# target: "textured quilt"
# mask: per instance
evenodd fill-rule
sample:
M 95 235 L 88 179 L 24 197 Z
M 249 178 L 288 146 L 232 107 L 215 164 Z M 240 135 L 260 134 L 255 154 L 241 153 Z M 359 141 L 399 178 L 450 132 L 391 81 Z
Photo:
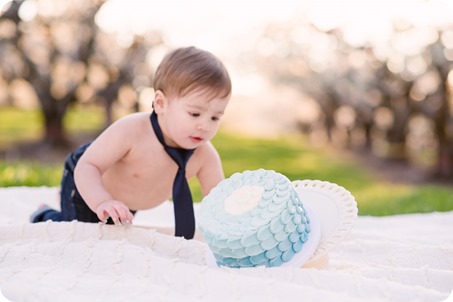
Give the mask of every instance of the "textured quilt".
M 27 222 L 29 216 L 41 202 L 58 206 L 58 188 L 46 188 L 13 187 L 0 189 L 0 288 L 4 296 L 11 301 L 287 301 L 295 299 L 299 301 L 445 301 L 453 290 L 453 212 L 374 217 L 359 216 L 349 236 L 329 254 L 330 261 L 322 268 L 258 268 L 236 269 L 206 266 L 205 253 L 208 246 L 200 240 L 186 240 L 166 234 L 173 224 L 172 204 L 168 202 L 155 209 L 137 213 L 133 226 L 115 226 L 74 222 L 48 222 L 31 225 Z

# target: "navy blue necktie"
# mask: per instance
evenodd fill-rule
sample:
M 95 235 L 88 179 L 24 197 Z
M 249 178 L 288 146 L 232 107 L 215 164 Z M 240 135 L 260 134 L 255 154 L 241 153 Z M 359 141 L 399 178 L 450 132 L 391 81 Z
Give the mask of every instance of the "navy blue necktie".
M 192 239 L 195 232 L 195 221 L 192 197 L 185 173 L 186 164 L 193 153 L 195 149 L 184 149 L 172 147 L 169 146 L 165 143 L 164 138 L 157 119 L 157 114 L 153 111 L 150 118 L 155 134 L 167 153 L 178 165 L 178 170 L 174 180 L 172 194 L 174 207 L 175 223 L 175 236 L 181 236 L 187 239 Z

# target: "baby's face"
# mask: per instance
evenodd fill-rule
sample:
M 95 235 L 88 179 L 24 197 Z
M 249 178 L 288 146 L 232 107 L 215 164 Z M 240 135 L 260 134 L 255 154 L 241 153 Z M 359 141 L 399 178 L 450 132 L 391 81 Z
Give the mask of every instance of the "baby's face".
M 217 132 L 220 125 L 220 121 L 227 105 L 230 97 L 214 97 L 204 91 L 193 91 L 182 97 L 173 98 L 168 100 L 168 105 L 164 111 L 164 113 L 161 117 L 162 125 L 167 143 L 171 146 L 179 147 L 187 149 L 192 149 L 212 139 Z

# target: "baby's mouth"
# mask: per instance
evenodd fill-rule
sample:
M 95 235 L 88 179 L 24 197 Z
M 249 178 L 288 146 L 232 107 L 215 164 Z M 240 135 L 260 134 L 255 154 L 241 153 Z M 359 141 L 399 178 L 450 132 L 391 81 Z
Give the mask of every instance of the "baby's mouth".
M 203 138 L 194 136 L 192 136 L 190 137 L 192 141 L 196 142 L 200 142 L 203 141 Z

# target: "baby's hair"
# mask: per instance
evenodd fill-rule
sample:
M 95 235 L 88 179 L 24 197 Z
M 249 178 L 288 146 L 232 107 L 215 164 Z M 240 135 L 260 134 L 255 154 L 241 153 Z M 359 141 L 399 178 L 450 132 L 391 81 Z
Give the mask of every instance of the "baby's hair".
M 231 81 L 228 72 L 222 62 L 215 56 L 209 52 L 190 46 L 192 47 L 179 48 L 172 51 L 165 56 L 157 69 L 154 77 L 153 86 L 156 91 L 159 90 L 168 96 L 175 97 L 181 97 L 193 91 L 198 90 L 205 91 L 214 97 L 225 97 L 231 94 Z

